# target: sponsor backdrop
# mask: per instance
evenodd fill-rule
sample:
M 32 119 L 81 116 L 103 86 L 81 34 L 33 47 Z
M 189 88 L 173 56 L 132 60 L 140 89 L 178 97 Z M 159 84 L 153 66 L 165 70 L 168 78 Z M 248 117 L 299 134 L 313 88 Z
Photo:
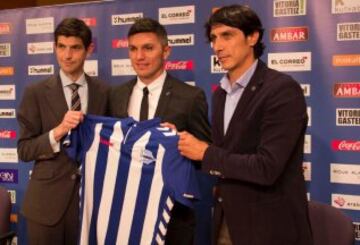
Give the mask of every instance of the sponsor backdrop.
M 24 220 L 19 213 L 32 165 L 18 160 L 16 149 L 18 130 L 15 115 L 25 86 L 59 71 L 53 52 L 53 28 L 65 17 L 75 16 L 83 19 L 92 29 L 96 46 L 95 52 L 86 63 L 86 72 L 91 76 L 98 76 L 111 84 L 119 84 L 129 79 L 134 73 L 127 55 L 127 46 L 126 33 L 135 19 L 144 16 L 157 19 L 167 27 L 173 52 L 165 67 L 169 72 L 192 85 L 199 86 L 205 90 L 209 103 L 211 103 L 211 95 L 223 73 L 219 63 L 206 40 L 203 26 L 206 19 L 215 8 L 236 1 L 220 0 L 209 1 L 201 0 L 194 1 L 184 0 L 140 0 L 128 1 L 120 1 L 0 11 L 0 184 L 6 187 L 11 194 L 13 204 L 12 215 L 12 228 L 17 231 L 17 244 L 25 244 L 26 229 Z M 360 77 L 360 0 L 329 0 L 317 1 L 295 0 L 264 0 L 240 1 L 236 2 L 248 4 L 258 12 L 266 29 L 264 38 L 267 48 L 262 58 L 270 67 L 290 74 L 301 84 L 308 104 L 309 122 L 305 146 L 304 175 L 307 181 L 308 191 L 308 198 L 330 204 L 341 209 L 353 219 L 358 239 L 360 239 Z M 198 230 L 196 244 L 209 244 L 212 178 L 199 173 L 199 178 L 202 184 L 203 198 L 197 205 Z

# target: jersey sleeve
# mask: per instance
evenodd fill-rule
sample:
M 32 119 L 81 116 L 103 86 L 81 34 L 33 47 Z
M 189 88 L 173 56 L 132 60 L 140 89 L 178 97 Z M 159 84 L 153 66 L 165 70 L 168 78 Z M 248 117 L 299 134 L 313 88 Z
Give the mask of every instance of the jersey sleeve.
M 166 149 L 165 160 L 166 161 L 163 165 L 163 175 L 165 178 L 165 182 L 169 187 L 174 199 L 179 202 L 186 206 L 193 208 L 193 202 L 201 198 L 198 181 L 196 177 L 196 171 L 190 160 L 182 156 L 179 152 L 177 148 L 178 136 L 174 136 L 167 139 L 165 145 Z
M 75 161 L 78 161 L 78 153 L 81 149 L 81 141 L 79 138 L 79 130 L 80 126 L 79 125 L 76 129 L 72 129 L 66 136 L 62 144 L 65 149 L 68 156 Z
M 71 130 L 69 134 L 66 137 L 63 143 L 63 145 L 65 148 L 68 156 L 74 160 L 78 162 L 82 163 L 84 155 L 88 148 L 91 141 L 90 139 L 92 139 L 94 134 L 94 122 L 93 124 L 94 119 L 90 116 L 85 116 L 83 122 L 80 123 L 76 128 Z

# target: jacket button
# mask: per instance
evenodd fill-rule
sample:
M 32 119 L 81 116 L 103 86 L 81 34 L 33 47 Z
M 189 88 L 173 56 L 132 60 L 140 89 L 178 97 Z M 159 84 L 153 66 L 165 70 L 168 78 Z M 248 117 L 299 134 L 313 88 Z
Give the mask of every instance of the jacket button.
M 72 174 L 71 177 L 72 180 L 76 180 L 77 177 L 76 174 Z
M 223 202 L 223 198 L 222 197 L 219 197 L 217 198 L 218 202 L 221 202 L 219 203 Z

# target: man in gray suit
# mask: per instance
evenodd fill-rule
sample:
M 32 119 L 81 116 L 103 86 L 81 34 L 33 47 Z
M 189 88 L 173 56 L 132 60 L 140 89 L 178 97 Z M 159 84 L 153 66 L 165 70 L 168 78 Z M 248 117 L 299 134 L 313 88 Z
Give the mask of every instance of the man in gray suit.
M 19 158 L 24 161 L 35 161 L 22 209 L 22 213 L 27 220 L 28 244 L 67 244 L 77 244 L 79 227 L 79 186 L 78 165 L 67 156 L 62 146 L 63 139 L 82 121 L 84 113 L 104 115 L 107 107 L 107 86 L 98 80 L 90 77 L 85 74 L 83 69 L 85 60 L 91 53 L 93 49 L 91 30 L 81 20 L 73 18 L 66 18 L 56 28 L 54 36 L 56 57 L 60 68 L 59 74 L 50 77 L 26 88 L 19 108 L 17 117 L 20 128 L 20 136 L 18 142 L 18 150 Z
M 164 70 L 165 61 L 170 53 L 170 49 L 165 28 L 156 21 L 148 18 L 142 18 L 134 23 L 128 32 L 129 52 L 129 56 L 133 67 L 137 75 L 136 78 L 113 89 L 109 98 L 110 110 L 110 115 L 121 118 L 130 116 L 137 120 L 141 120 L 150 119 L 154 117 L 160 117 L 163 122 L 168 122 L 174 124 L 180 130 L 187 130 L 204 141 L 210 142 L 210 131 L 207 113 L 208 108 L 204 92 L 199 88 L 185 84 L 185 83 L 173 77 Z M 175 203 L 172 213 L 166 237 L 166 244 L 192 245 L 194 240 L 195 216 L 193 211 L 179 203 Z

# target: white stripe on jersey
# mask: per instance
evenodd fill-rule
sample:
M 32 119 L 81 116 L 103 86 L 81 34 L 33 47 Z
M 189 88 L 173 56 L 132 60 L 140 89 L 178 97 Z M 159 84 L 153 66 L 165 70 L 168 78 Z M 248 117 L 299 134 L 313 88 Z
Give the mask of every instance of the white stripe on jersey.
M 89 244 L 88 233 L 90 226 L 93 208 L 93 200 L 94 178 L 97 158 L 100 139 L 99 135 L 102 128 L 102 123 L 97 123 L 95 127 L 94 134 L 94 139 L 90 148 L 86 154 L 86 164 L 85 169 L 86 183 L 84 191 L 83 189 L 84 201 L 83 205 L 82 224 L 81 231 L 80 244 Z
M 137 196 L 140 182 L 141 178 L 142 168 L 142 153 L 145 149 L 144 148 L 149 141 L 151 134 L 149 130 L 138 140 L 134 144 L 131 155 L 131 161 L 126 186 L 123 204 L 118 231 L 116 244 L 128 244 L 133 220 L 136 203 Z
M 149 199 L 146 210 L 146 215 L 144 221 L 143 229 L 141 237 L 140 245 L 146 244 L 150 244 L 153 239 L 154 229 L 156 229 L 156 224 L 158 212 L 157 212 L 159 208 L 161 195 L 163 191 L 164 186 L 164 182 L 162 172 L 162 167 L 165 150 L 161 143 L 158 147 L 157 155 L 156 159 L 155 168 L 150 190 Z
M 118 170 L 120 154 L 121 150 L 120 147 L 124 137 L 121 126 L 121 122 L 116 122 L 113 127 L 113 132 L 109 140 L 112 145 L 109 149 L 108 154 L 105 173 L 103 186 L 101 199 L 99 207 L 99 214 L 97 224 L 97 238 L 98 244 L 104 244 L 106 237 L 110 215 L 111 208 L 113 201 L 114 193 Z

